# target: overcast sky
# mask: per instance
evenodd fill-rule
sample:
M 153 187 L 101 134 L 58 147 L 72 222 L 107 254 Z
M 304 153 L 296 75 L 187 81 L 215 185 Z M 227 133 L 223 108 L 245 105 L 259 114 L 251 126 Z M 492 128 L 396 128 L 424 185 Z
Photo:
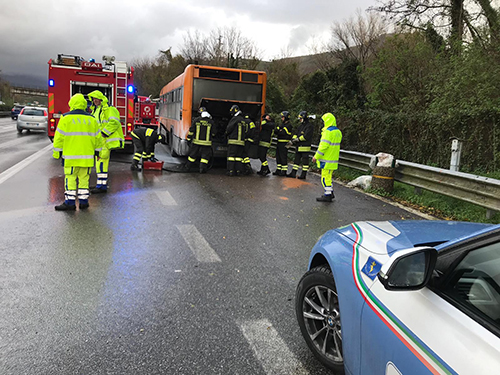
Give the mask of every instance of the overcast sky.
M 307 47 L 313 37 L 317 40 L 326 39 L 329 34 L 332 23 L 353 17 L 357 9 L 364 10 L 376 4 L 376 0 L 244 0 L 207 0 L 203 1 L 181 0 L 112 0 L 104 1 L 86 0 L 80 1 L 54 0 L 0 0 L 0 70 L 6 74 L 28 74 L 46 78 L 48 68 L 47 61 L 60 53 L 78 55 L 87 59 L 94 58 L 100 63 L 102 55 L 115 55 L 117 60 L 130 61 L 136 58 L 157 56 L 158 50 L 172 48 L 172 54 L 178 53 L 183 42 L 183 37 L 189 30 L 207 33 L 218 27 L 235 26 L 240 29 L 243 35 L 253 40 L 263 53 L 263 58 L 267 60 L 279 56 L 281 51 L 289 47 L 296 56 L 310 53 Z

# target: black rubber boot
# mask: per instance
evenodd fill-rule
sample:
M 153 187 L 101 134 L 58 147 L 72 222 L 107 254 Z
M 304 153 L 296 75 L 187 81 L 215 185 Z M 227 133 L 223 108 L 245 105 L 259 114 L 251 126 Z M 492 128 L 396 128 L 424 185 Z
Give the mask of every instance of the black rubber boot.
M 137 161 L 136 163 L 135 161 L 133 162 L 132 163 L 130 169 L 133 171 L 140 171 L 141 169 L 141 168 Z
M 301 179 L 306 179 L 307 172 L 306 171 L 302 171 L 301 174 L 296 178 Z
M 55 206 L 55 210 L 60 211 L 72 211 L 76 210 L 76 205 L 69 205 L 65 202 L 57 206 Z
M 279 170 L 277 169 L 276 171 L 272 173 L 272 175 L 279 176 L 281 175 L 281 170 Z
M 324 195 L 315 199 L 319 202 L 332 202 L 334 197 L 334 195 L 332 194 L 330 195 Z
M 298 170 L 294 169 L 288 174 L 286 174 L 286 177 L 293 178 L 297 177 L 296 176 L 297 171 Z
M 265 167 L 262 167 L 260 171 L 257 173 L 263 176 L 266 176 L 271 173 L 269 167 L 267 166 L 263 166 Z
M 85 210 L 89 208 L 89 203 L 80 203 L 79 205 L 79 209 L 81 210 Z

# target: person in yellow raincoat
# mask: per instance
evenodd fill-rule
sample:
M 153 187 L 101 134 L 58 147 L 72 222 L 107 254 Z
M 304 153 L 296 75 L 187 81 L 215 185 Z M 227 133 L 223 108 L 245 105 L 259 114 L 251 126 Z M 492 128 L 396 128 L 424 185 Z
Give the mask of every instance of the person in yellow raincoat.
M 315 199 L 318 201 L 323 202 L 332 202 L 334 196 L 332 180 L 332 177 L 334 170 L 338 169 L 338 165 L 340 150 L 340 145 L 342 138 L 342 134 L 336 125 L 336 119 L 332 113 L 327 113 L 322 116 L 322 120 L 324 124 L 321 135 L 321 139 L 316 152 L 313 158 L 313 163 L 317 163 L 317 167 L 321 169 L 321 180 L 324 191 L 324 195 Z
M 87 95 L 92 101 L 91 110 L 93 115 L 98 122 L 103 140 L 103 148 L 100 156 L 96 161 L 97 184 L 95 188 L 91 189 L 91 194 L 106 193 L 108 188 L 108 177 L 110 154 L 112 149 L 120 149 L 124 147 L 124 137 L 121 123 L 120 122 L 120 114 L 116 108 L 108 105 L 108 100 L 100 90 L 95 90 Z
M 65 113 L 60 119 L 55 133 L 53 145 L 53 156 L 56 160 L 62 158 L 64 168 L 65 180 L 65 200 L 62 204 L 55 207 L 56 210 L 61 211 L 76 210 L 76 197 L 78 196 L 80 210 L 87 209 L 89 206 L 88 200 L 89 196 L 89 182 L 91 170 L 94 165 L 94 158 L 97 153 L 102 151 L 102 141 L 98 124 L 94 117 L 86 112 L 87 102 L 85 98 L 82 94 L 75 94 L 69 101 L 70 112 Z

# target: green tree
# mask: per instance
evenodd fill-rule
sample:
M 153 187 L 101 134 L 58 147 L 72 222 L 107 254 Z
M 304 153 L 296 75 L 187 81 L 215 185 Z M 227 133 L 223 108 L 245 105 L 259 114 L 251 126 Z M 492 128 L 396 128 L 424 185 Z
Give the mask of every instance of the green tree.
M 387 39 L 376 57 L 367 68 L 363 75 L 367 88 L 369 105 L 373 108 L 390 111 L 403 111 L 420 110 L 428 108 L 430 99 L 429 95 L 430 91 L 429 85 L 432 80 L 431 78 L 436 70 L 437 60 L 437 54 L 433 46 L 422 32 L 414 32 L 410 33 L 398 34 Z

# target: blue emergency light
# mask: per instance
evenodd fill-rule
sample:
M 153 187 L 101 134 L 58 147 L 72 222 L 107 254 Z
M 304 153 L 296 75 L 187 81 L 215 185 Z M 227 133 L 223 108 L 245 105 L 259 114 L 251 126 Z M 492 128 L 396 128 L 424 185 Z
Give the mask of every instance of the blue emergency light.
M 52 79 L 51 78 L 48 82 L 49 86 L 52 87 L 54 86 L 54 80 Z
M 133 93 L 134 91 L 134 87 L 133 85 L 129 85 L 127 89 L 129 93 Z

